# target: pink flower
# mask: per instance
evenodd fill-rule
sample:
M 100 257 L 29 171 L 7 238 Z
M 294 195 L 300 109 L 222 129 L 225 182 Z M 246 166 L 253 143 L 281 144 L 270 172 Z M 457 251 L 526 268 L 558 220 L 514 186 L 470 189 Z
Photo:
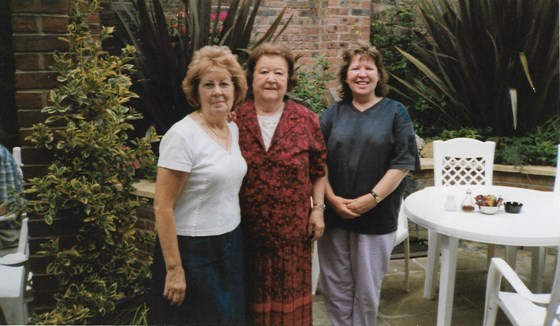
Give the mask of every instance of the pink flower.
M 222 11 L 222 13 L 221 11 L 218 17 L 219 21 L 224 21 L 227 17 L 228 15 L 226 11 Z

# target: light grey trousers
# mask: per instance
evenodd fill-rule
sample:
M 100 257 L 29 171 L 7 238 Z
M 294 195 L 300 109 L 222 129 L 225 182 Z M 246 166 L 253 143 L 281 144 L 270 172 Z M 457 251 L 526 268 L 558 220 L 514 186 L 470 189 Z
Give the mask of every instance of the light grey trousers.
M 383 235 L 373 235 L 361 234 L 340 229 L 326 229 L 324 235 L 318 240 L 318 253 L 321 272 L 320 277 L 320 282 L 326 308 L 330 318 L 334 326 L 365 326 L 376 325 L 380 294 L 382 281 L 387 271 L 396 235 L 396 232 Z

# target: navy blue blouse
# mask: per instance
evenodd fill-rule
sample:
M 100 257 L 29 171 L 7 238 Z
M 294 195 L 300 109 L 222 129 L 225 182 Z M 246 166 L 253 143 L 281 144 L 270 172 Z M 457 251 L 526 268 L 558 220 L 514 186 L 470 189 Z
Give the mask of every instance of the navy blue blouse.
M 412 122 L 404 105 L 397 101 L 385 98 L 363 112 L 356 109 L 350 102 L 338 102 L 328 107 L 321 117 L 321 128 L 327 147 L 327 164 L 330 183 L 335 194 L 342 197 L 352 199 L 369 193 L 389 169 L 401 169 L 417 171 L 421 168 Z M 397 221 L 404 184 L 404 180 L 401 185 L 374 208 L 356 219 L 346 220 L 337 216 L 334 210 L 328 207 L 325 212 L 325 222 L 328 227 L 341 228 L 364 234 L 385 234 L 393 232 L 397 229 Z

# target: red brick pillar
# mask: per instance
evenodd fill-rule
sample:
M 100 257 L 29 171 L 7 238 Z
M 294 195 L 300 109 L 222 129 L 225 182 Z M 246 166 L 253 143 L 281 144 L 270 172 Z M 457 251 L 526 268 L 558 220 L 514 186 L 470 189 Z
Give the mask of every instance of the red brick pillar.
M 260 36 L 269 27 L 282 9 L 287 6 L 284 23 L 291 14 L 293 18 L 285 32 L 281 36 L 280 40 L 287 43 L 295 53 L 302 56 L 300 64 L 313 64 L 312 60 L 307 59 L 319 54 L 325 56 L 331 66 L 331 71 L 337 72 L 340 64 L 343 50 L 348 48 L 351 44 L 359 40 L 369 41 L 370 30 L 371 0 L 349 0 L 345 1 L 335 0 L 296 0 L 282 1 L 271 0 L 263 2 L 259 10 L 258 17 L 255 27 L 260 31 Z
M 53 65 L 53 54 L 55 50 L 68 51 L 67 43 L 57 39 L 66 33 L 68 21 L 69 0 L 11 0 L 14 57 L 15 65 L 15 99 L 20 127 L 20 140 L 24 165 L 24 175 L 26 179 L 43 175 L 46 171 L 49 155 L 36 149 L 24 138 L 31 133 L 32 125 L 45 119 L 45 115 L 39 111 L 47 104 L 48 91 L 57 86 L 56 73 L 50 71 L 49 66 Z M 30 267 L 34 274 L 34 305 L 39 312 L 53 305 L 52 293 L 58 286 L 58 281 L 46 276 L 45 271 L 48 260 L 39 257 L 36 253 L 40 250 L 41 243 L 64 232 L 64 229 L 53 231 L 54 227 L 47 227 L 45 223 L 30 215 L 30 246 L 31 256 Z
M 317 1 L 323 3 L 322 14 L 323 19 L 321 33 L 323 38 L 321 42 L 320 52 L 326 57 L 331 66 L 331 71 L 336 73 L 339 69 L 339 65 L 341 62 L 342 52 L 353 45 L 360 39 L 369 43 L 371 19 L 371 12 L 372 0 L 350 0 L 346 1 L 332 0 L 327 1 Z

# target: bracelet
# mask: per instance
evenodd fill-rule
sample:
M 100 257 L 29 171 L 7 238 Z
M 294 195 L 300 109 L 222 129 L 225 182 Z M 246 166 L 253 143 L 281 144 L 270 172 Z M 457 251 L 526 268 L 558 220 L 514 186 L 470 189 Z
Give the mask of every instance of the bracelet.
M 378 201 L 379 203 L 378 196 L 374 191 L 373 191 L 370 192 L 370 193 L 373 197 L 377 205 Z
M 326 206 L 324 203 L 318 203 L 316 204 L 314 203 L 312 208 L 313 210 L 317 208 L 318 209 L 319 209 L 323 211 L 325 210 Z

